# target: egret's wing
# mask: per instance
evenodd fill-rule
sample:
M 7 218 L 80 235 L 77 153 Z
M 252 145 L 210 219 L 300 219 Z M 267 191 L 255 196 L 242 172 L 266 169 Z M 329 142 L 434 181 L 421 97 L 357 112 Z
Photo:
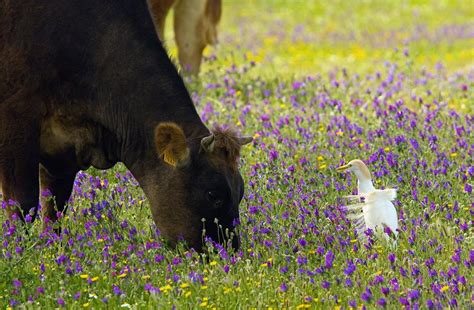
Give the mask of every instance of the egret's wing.
M 396 198 L 397 190 L 393 188 L 389 188 L 389 189 L 380 190 L 376 190 L 372 192 L 365 194 L 361 194 L 362 198 L 363 196 L 365 200 L 368 203 L 379 201 L 392 201 Z

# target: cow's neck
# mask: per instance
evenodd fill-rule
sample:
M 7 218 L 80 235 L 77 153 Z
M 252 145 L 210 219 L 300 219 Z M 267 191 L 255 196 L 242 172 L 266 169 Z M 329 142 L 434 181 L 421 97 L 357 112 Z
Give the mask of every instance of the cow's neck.
M 99 113 L 100 122 L 106 129 L 112 131 L 116 135 L 117 145 L 117 158 L 129 167 L 141 166 L 137 163 L 157 158 L 154 143 L 154 130 L 160 122 L 174 122 L 181 126 L 187 138 L 205 136 L 209 132 L 200 119 L 182 79 L 157 38 L 151 19 L 133 20 L 132 27 L 137 27 L 123 34 L 115 30 L 124 28 L 118 25 L 110 24 L 110 31 L 106 31 L 106 37 L 102 39 L 109 43 L 114 49 L 100 49 L 94 59 L 95 75 L 97 95 L 94 99 L 105 109 Z M 131 42 L 147 42 L 142 44 L 131 45 Z M 117 18 L 116 23 L 127 22 Z

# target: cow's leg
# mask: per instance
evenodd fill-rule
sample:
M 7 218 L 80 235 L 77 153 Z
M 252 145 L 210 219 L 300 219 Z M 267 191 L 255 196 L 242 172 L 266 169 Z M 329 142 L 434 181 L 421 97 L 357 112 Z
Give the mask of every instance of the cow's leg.
M 41 199 L 43 220 L 45 227 L 50 222 L 54 222 L 58 220 L 57 212 L 65 212 L 66 203 L 71 194 L 74 182 L 76 171 L 64 171 L 58 172 L 49 170 L 41 164 L 40 166 Z M 50 191 L 51 196 L 45 193 Z
M 39 188 L 39 175 L 38 171 L 39 159 L 39 141 L 37 132 L 32 132 L 25 134 L 25 130 L 18 128 L 18 132 L 3 132 L 0 143 L 0 183 L 2 186 L 3 200 L 7 202 L 14 201 L 14 205 L 8 204 L 7 213 L 11 220 L 16 214 L 20 219 L 24 220 L 29 212 L 33 221 L 35 218 L 38 204 Z M 9 135 L 16 138 L 5 138 Z M 12 128 L 21 126 L 8 126 Z
M 155 27 L 158 36 L 163 43 L 165 37 L 164 32 L 165 24 L 167 15 L 176 0 L 148 0 L 148 5 Z
M 186 72 L 189 72 L 195 75 L 199 73 L 199 69 L 203 50 L 205 46 L 203 25 L 202 23 L 204 10 L 205 0 L 179 0 L 174 7 L 174 27 L 175 39 L 178 50 L 178 55 L 179 63 Z

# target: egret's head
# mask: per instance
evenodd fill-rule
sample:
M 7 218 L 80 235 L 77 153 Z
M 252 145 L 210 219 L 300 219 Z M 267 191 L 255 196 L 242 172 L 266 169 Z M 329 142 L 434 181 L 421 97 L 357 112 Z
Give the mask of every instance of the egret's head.
M 353 172 L 359 177 L 362 177 L 366 179 L 371 180 L 371 175 L 367 167 L 364 162 L 358 159 L 353 159 L 355 160 L 352 160 L 347 164 L 336 168 L 336 170 L 340 172 L 344 172 L 348 171 Z

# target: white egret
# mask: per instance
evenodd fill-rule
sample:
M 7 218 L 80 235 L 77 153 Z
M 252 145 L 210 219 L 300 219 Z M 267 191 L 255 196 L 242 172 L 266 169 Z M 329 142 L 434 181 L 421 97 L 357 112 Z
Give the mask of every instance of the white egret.
M 355 159 L 346 164 L 335 169 L 341 172 L 348 171 L 352 172 L 358 177 L 358 195 L 346 196 L 359 202 L 345 207 L 356 214 L 347 215 L 356 225 L 359 235 L 363 237 L 363 232 L 369 228 L 375 231 L 377 228 L 382 229 L 386 226 L 397 236 L 398 220 L 397 212 L 392 202 L 396 197 L 396 189 L 391 188 L 382 190 L 376 189 L 373 185 L 371 175 L 365 163 L 358 159 Z

